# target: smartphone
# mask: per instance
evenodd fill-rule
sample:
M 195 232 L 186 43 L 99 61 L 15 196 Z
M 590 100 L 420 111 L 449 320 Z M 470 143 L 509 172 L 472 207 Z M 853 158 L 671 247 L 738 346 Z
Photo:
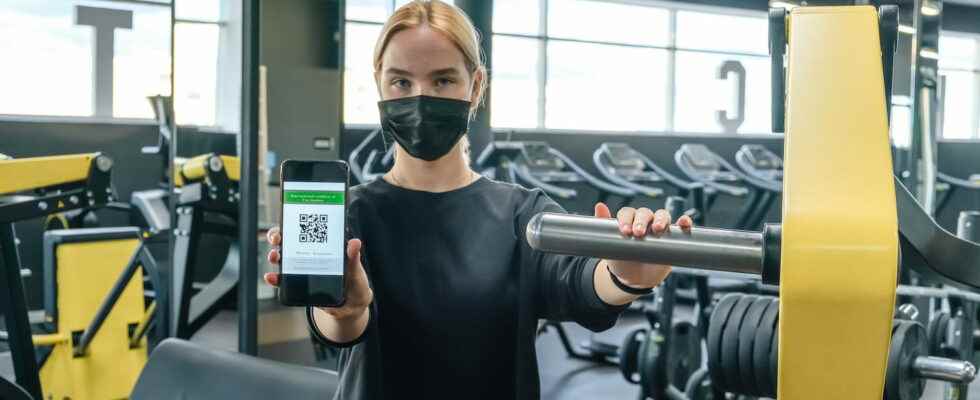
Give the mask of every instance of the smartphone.
M 314 161 L 284 160 L 280 167 L 281 199 L 282 206 L 280 215 L 282 239 L 281 246 L 279 300 L 281 304 L 288 306 L 313 306 L 334 307 L 342 305 L 345 299 L 344 288 L 346 257 L 346 238 L 349 171 L 347 163 L 343 161 Z

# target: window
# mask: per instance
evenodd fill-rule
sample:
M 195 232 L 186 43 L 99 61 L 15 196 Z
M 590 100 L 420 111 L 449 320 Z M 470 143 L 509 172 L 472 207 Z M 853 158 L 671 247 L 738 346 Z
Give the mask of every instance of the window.
M 943 104 L 943 115 L 942 134 L 945 139 L 975 139 L 980 138 L 980 37 L 944 32 L 940 38 L 939 47 L 939 61 L 940 75 L 945 77 L 945 84 Z
M 542 95 L 541 88 L 537 83 L 538 72 L 541 67 L 538 63 L 539 44 L 537 40 L 514 37 L 501 36 L 494 39 L 495 56 L 492 60 L 493 90 L 491 98 L 491 124 L 495 126 L 503 126 L 519 128 L 535 128 L 538 124 L 538 105 Z
M 755 17 L 687 11 L 676 11 L 676 44 L 678 48 L 694 50 L 712 50 L 716 51 L 746 53 L 763 56 L 768 54 L 768 19 L 761 17 Z
M 725 110 L 728 117 L 742 119 L 738 133 L 771 133 L 771 102 L 768 48 L 768 21 L 763 13 L 720 13 L 630 4 L 622 2 L 574 0 L 494 0 L 494 56 L 491 70 L 492 86 L 491 124 L 498 128 L 521 128 L 620 131 L 663 131 L 717 133 L 723 130 L 718 113 Z M 739 116 L 737 106 L 738 80 L 730 74 L 719 78 L 719 70 L 727 62 L 737 62 L 744 70 L 744 116 Z
M 146 98 L 156 94 L 170 95 L 171 10 L 169 0 L 150 0 L 137 2 L 81 0 L 48 2 L 28 0 L 8 0 L 0 4 L 0 54 L 3 60 L 17 60 L 0 64 L 0 114 L 153 119 L 153 112 Z M 228 0 L 178 0 L 175 6 L 175 69 L 178 77 L 174 104 L 177 123 L 216 126 L 219 50 L 223 23 L 220 19 L 222 7 Z M 112 77 L 110 82 L 99 81 L 95 75 L 95 56 L 96 30 L 105 28 L 76 23 L 76 6 L 119 11 L 116 15 L 118 27 L 113 29 Z M 99 109 L 95 96 L 111 84 L 111 109 Z
M 5 61 L 0 64 L 0 114 L 74 116 L 95 116 L 129 118 L 153 118 L 146 97 L 155 94 L 170 94 L 170 10 L 167 4 L 157 5 L 147 2 L 137 4 L 106 1 L 74 1 L 40 2 L 29 0 L 8 0 L 0 4 L 0 53 Z M 112 108 L 97 113 L 95 101 L 94 55 L 95 27 L 75 24 L 75 6 L 86 6 L 131 12 L 131 28 L 114 28 L 114 50 L 112 84 Z
M 674 68 L 674 98 L 673 130 L 679 132 L 714 133 L 723 132 L 719 112 L 725 112 L 724 118 L 742 120 L 736 132 L 743 133 L 771 133 L 771 71 L 768 54 L 768 20 L 764 17 L 722 14 L 679 10 L 676 14 L 676 48 Z M 739 77 L 731 74 L 722 75 L 721 68 L 727 64 L 737 63 L 744 71 L 744 97 L 741 101 L 745 116 L 738 116 Z
M 346 28 L 344 95 L 344 119 L 346 123 L 363 124 L 377 124 L 379 120 L 377 105 L 379 97 L 374 78 L 373 69 L 373 52 L 374 44 L 381 31 L 381 25 L 347 22 Z
M 548 82 L 546 94 L 547 102 L 545 128 L 553 129 L 635 131 L 661 131 L 666 127 L 665 98 L 660 94 L 665 93 L 667 55 L 665 50 L 552 41 L 548 45 Z
M 537 35 L 541 34 L 541 9 L 540 4 L 545 0 L 494 0 L 493 19 L 493 24 L 492 28 L 494 33 L 503 33 L 529 35 Z M 495 36 L 494 44 L 498 43 Z
M 235 0 L 174 0 L 175 13 L 174 35 L 175 39 L 174 54 L 175 83 L 174 112 L 177 124 L 185 125 L 212 126 L 218 125 L 219 59 L 223 22 L 221 15 L 222 2 Z M 240 60 L 233 73 L 223 73 L 222 84 L 240 86 L 240 79 L 228 79 L 239 75 Z M 222 125 L 237 126 L 237 122 L 233 121 Z
M 550 0 L 547 5 L 548 14 L 547 35 L 553 38 L 652 46 L 664 46 L 668 44 L 670 31 L 668 10 L 657 8 L 597 1 L 575 0 Z
M 395 10 L 409 0 L 348 0 L 346 3 L 345 54 L 344 58 L 345 68 L 343 97 L 344 109 L 343 119 L 345 124 L 378 124 L 379 118 L 377 104 L 379 97 L 374 80 L 373 55 L 374 46 L 385 20 Z M 445 1 L 452 5 L 453 1 Z
M 176 93 L 174 105 L 174 114 L 178 124 L 187 125 L 211 126 L 216 125 L 218 51 L 220 28 L 217 24 L 191 23 L 176 23 L 175 28 L 175 77 L 174 88 Z
M 736 61 L 745 69 L 745 92 L 744 105 L 745 116 L 737 132 L 758 133 L 771 132 L 771 81 L 770 66 L 768 57 L 737 56 L 689 51 L 677 51 L 675 65 L 674 130 L 679 132 L 712 133 L 722 132 L 717 113 L 723 110 L 728 118 L 737 118 L 737 82 L 735 77 L 723 80 L 719 78 L 719 70 L 726 61 Z

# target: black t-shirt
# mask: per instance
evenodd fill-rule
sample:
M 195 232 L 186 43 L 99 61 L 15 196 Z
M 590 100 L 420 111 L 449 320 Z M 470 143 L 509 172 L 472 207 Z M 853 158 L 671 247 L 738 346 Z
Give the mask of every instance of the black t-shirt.
M 530 249 L 523 234 L 529 218 L 542 211 L 563 212 L 562 208 L 539 190 L 528 190 L 518 186 L 482 178 L 465 187 L 441 194 L 400 188 L 381 179 L 351 188 L 348 219 L 351 237 L 363 240 L 362 260 L 374 293 L 370 323 L 362 336 L 351 343 L 331 343 L 312 327 L 318 339 L 329 345 L 343 347 L 340 359 L 340 383 L 334 399 L 351 400 L 403 398 L 447 399 L 538 399 L 540 395 L 535 348 L 538 318 L 576 322 L 596 332 L 612 327 L 625 306 L 609 306 L 595 292 L 593 275 L 598 259 L 547 254 Z

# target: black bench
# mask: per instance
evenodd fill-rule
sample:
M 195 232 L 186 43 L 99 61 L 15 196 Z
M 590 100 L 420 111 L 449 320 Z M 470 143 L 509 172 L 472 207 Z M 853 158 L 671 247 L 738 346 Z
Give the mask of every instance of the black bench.
M 241 354 L 207 348 L 183 340 L 168 339 L 155 348 L 132 393 L 131 400 L 192 400 L 201 399 L 216 400 L 225 399 L 248 400 L 286 399 L 331 399 L 337 387 L 337 376 L 329 371 L 272 361 Z

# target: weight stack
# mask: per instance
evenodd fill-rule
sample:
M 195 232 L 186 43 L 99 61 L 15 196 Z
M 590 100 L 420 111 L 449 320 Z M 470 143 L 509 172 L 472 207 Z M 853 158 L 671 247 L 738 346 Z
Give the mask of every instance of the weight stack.
M 731 293 L 724 296 L 716 305 L 709 322 L 707 341 L 709 370 L 713 387 L 717 390 L 753 396 L 774 398 L 776 393 L 779 301 L 777 297 Z

